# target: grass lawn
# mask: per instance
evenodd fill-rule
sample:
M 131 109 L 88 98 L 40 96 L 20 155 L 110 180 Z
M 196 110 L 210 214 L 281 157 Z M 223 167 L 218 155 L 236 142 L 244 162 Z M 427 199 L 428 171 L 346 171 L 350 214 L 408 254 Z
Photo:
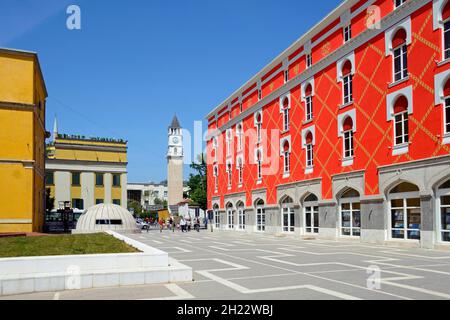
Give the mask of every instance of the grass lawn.
M 38 256 L 63 255 L 98 254 L 117 253 L 125 253 L 140 252 L 138 250 L 126 244 L 126 243 L 107 234 L 101 233 L 96 234 L 70 235 L 41 236 L 31 237 L 0 238 L 0 258 L 11 257 Z

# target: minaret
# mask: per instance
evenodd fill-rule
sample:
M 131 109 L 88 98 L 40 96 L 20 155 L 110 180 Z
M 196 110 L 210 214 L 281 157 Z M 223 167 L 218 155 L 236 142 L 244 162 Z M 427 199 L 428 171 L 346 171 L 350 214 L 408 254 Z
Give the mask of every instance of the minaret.
M 182 129 L 176 115 L 173 118 L 172 122 L 168 129 L 168 151 L 167 155 L 168 171 L 167 181 L 168 185 L 168 205 L 172 206 L 176 205 L 183 200 L 183 157 L 184 155 L 183 150 Z

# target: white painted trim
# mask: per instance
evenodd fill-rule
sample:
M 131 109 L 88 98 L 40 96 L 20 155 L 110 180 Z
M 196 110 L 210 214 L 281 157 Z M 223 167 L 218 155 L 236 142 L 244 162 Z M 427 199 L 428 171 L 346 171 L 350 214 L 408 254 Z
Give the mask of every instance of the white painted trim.
M 394 146 L 393 149 L 392 155 L 395 156 L 396 156 L 408 153 L 409 151 L 409 143 L 405 144 L 403 144 Z
M 433 0 L 433 30 L 435 31 L 440 28 L 442 29 L 443 27 L 442 15 L 442 11 L 445 5 L 447 0 Z
M 337 61 L 336 66 L 337 64 L 337 82 L 342 82 L 343 78 L 342 73 L 342 68 L 344 64 L 346 61 L 350 61 L 352 65 L 351 74 L 354 75 L 355 73 L 355 56 L 354 52 L 352 52 L 350 53 L 341 59 Z
M 350 157 L 352 158 L 344 158 L 342 161 L 342 167 L 345 167 L 353 165 L 354 161 L 354 157 Z
M 312 90 L 312 95 L 310 96 L 314 96 L 315 94 L 315 82 L 314 77 L 312 77 L 308 79 L 301 84 L 301 101 L 304 102 L 305 102 L 306 98 L 305 90 L 308 84 L 311 84 Z
M 342 137 L 344 133 L 343 124 L 345 118 L 346 120 L 347 116 L 351 118 L 353 123 L 353 130 L 351 131 L 355 132 L 357 131 L 356 118 L 356 109 L 353 109 L 338 115 L 337 122 L 338 120 L 338 137 Z
M 287 152 L 291 153 L 292 151 L 291 137 L 289 134 L 289 136 L 281 138 L 280 141 L 280 156 L 283 156 L 284 154 L 284 143 L 287 141 L 289 144 L 289 151 Z
M 30 224 L 32 223 L 32 219 L 0 219 L 0 224 Z M 2 215 L 7 215 L 3 213 L 2 213 Z M 31 216 L 31 213 L 30 214 Z
M 288 100 L 288 105 L 287 109 L 291 109 L 291 94 L 292 93 L 288 92 L 281 96 L 280 95 L 279 101 L 279 105 L 280 113 L 283 113 L 284 109 L 283 102 L 286 97 Z
M 443 90 L 446 82 L 450 77 L 450 69 L 435 75 L 434 80 L 435 101 L 436 106 L 444 103 L 444 94 Z
M 410 16 L 409 16 L 394 26 L 388 29 L 385 33 L 385 55 L 388 56 L 393 54 L 392 39 L 396 32 L 401 28 L 405 29 L 407 35 L 406 40 L 406 44 L 409 45 L 412 43 L 411 19 Z
M 311 132 L 313 137 L 312 145 L 314 146 L 316 143 L 315 126 L 316 125 L 312 125 L 302 130 L 302 149 L 306 149 L 306 136 L 308 132 Z
M 394 109 L 394 103 L 399 96 L 403 95 L 407 98 L 408 102 L 408 114 L 412 114 L 413 112 L 413 91 L 412 86 L 413 85 L 409 86 L 391 93 L 391 94 L 387 95 L 386 100 L 386 107 L 387 121 L 391 121 L 393 120 L 394 112 L 393 107 Z

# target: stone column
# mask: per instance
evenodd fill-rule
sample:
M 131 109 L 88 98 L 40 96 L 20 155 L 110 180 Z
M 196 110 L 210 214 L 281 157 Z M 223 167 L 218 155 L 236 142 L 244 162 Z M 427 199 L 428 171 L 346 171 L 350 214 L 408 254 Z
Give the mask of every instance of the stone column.
M 383 244 L 386 239 L 387 232 L 387 228 L 388 224 L 386 220 L 386 210 L 385 201 L 382 196 L 373 196 L 361 198 L 361 241 L 363 242 Z
M 421 194 L 420 200 L 421 212 L 421 247 L 423 248 L 432 249 L 436 241 L 436 221 L 435 216 L 436 208 L 435 206 L 436 202 L 433 196 L 429 194 Z
M 336 202 L 328 200 L 319 202 L 319 237 L 327 239 L 337 239 L 337 224 L 338 220 L 337 217 L 338 211 Z

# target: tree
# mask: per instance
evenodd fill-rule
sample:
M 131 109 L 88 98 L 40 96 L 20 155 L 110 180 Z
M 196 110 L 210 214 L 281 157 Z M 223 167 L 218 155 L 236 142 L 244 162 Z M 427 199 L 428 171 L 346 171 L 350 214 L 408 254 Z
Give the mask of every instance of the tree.
M 54 208 L 55 197 L 51 197 L 51 192 L 50 188 L 46 188 L 46 210 L 47 212 L 51 212 Z
M 194 170 L 196 174 L 191 173 L 187 184 L 189 188 L 188 192 L 190 199 L 194 202 L 199 205 L 202 210 L 207 210 L 207 168 L 204 154 L 200 154 L 197 158 L 197 162 L 193 162 L 189 167 Z
M 140 203 L 138 201 L 134 200 L 129 200 L 128 203 L 128 207 L 129 209 L 133 209 L 135 215 L 140 215 L 142 212 L 142 207 Z

